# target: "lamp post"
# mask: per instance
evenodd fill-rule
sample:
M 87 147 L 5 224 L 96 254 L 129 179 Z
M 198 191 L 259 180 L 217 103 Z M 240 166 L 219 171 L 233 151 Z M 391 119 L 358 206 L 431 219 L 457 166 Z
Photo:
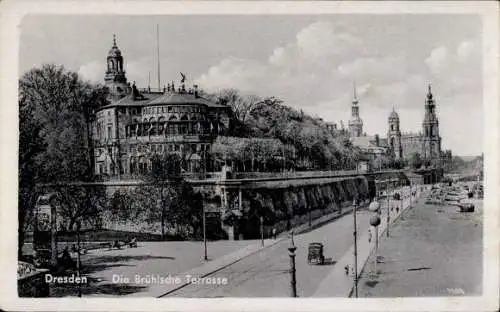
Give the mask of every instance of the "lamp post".
M 260 220 L 260 230 L 261 242 L 261 246 L 264 247 L 264 235 L 263 222 L 263 218 L 261 215 Z
M 370 218 L 370 225 L 374 227 L 375 229 L 375 253 L 374 262 L 375 272 L 377 275 L 377 270 L 378 238 L 378 226 L 380 225 L 381 221 L 379 216 L 380 206 L 381 206 L 377 199 L 377 197 L 375 197 L 372 202 L 368 207 L 369 211 L 373 212 L 372 216 Z
M 207 248 L 206 231 L 206 216 L 205 205 L 203 205 L 203 231 L 204 249 L 204 260 L 206 261 L 208 260 L 207 253 Z
M 388 237 L 390 236 L 389 232 L 390 218 L 390 197 L 391 195 L 389 191 L 390 183 L 393 180 L 391 180 L 387 182 L 387 188 L 386 192 L 387 194 L 387 207 L 386 224 L 386 236 Z
M 354 282 L 355 296 L 357 299 L 358 295 L 358 276 L 357 268 L 358 264 L 357 253 L 357 216 L 356 218 L 357 210 L 357 202 L 356 198 L 353 202 L 353 218 L 354 228 L 353 232 L 354 240 Z
M 290 279 L 291 277 L 290 283 L 291 281 L 290 287 L 291 293 L 291 297 L 297 297 L 296 284 L 296 279 L 295 258 L 295 252 L 297 248 L 294 244 L 293 236 L 293 232 L 291 232 L 290 235 L 290 245 L 288 248 L 290 260 Z
M 80 236 L 81 222 L 82 221 L 78 220 L 76 225 L 77 227 L 77 264 L 76 262 L 77 270 L 77 274 L 78 280 L 80 280 L 81 272 L 81 266 L 80 249 L 81 251 L 80 242 Z M 81 283 L 78 283 L 78 297 L 82 297 L 82 294 Z

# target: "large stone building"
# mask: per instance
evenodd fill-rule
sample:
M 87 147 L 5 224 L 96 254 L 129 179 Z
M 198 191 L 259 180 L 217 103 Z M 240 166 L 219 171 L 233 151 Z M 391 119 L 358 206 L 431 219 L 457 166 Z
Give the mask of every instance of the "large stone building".
M 371 158 L 375 158 L 380 155 L 392 155 L 397 159 L 406 159 L 414 153 L 418 153 L 422 159 L 433 160 L 446 160 L 451 158 L 451 151 L 442 152 L 441 147 L 441 138 L 439 134 L 439 123 L 436 111 L 436 106 L 430 85 L 429 86 L 424 108 L 425 112 L 424 119 L 422 125 L 423 132 L 417 133 L 403 133 L 401 130 L 399 116 L 393 107 L 388 119 L 388 130 L 386 139 L 379 138 L 378 136 L 368 136 L 362 132 L 363 123 L 359 115 L 359 102 L 355 91 L 351 111 L 351 118 L 349 121 L 349 134 L 351 138 L 351 142 Z
M 110 92 L 109 103 L 97 110 L 93 128 L 93 135 L 95 172 L 97 175 L 114 176 L 143 174 L 152 168 L 151 159 L 155 154 L 176 153 L 181 157 L 184 172 L 197 172 L 203 164 L 205 170 L 210 170 L 210 164 L 206 158 L 214 140 L 218 135 L 224 135 L 230 127 L 230 107 L 212 102 L 202 96 L 196 85 L 191 88 L 186 87 L 184 76 L 177 89 L 173 82 L 159 90 L 144 89 L 140 90 L 135 86 L 135 82 L 130 86 L 124 70 L 124 60 L 115 38 L 107 57 L 107 67 L 104 80 Z
M 430 85 L 429 85 L 425 103 L 425 115 L 422 125 L 423 133 L 408 133 L 402 134 L 400 130 L 400 123 L 398 114 L 393 110 L 388 120 L 389 127 L 387 136 L 390 148 L 396 159 L 406 158 L 414 153 L 418 153 L 424 159 L 434 160 L 435 159 L 441 159 L 442 155 L 441 144 L 441 138 L 439 134 L 439 123 L 436 111 L 436 107 Z

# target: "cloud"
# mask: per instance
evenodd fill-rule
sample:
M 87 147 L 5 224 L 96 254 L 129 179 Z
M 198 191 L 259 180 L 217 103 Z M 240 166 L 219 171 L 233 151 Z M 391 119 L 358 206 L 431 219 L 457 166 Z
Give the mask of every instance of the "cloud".
M 448 65 L 449 53 L 446 47 L 442 46 L 438 48 L 437 48 L 432 51 L 430 55 L 425 61 L 428 66 L 433 73 L 438 74 Z
M 272 49 L 268 57 L 262 60 L 230 57 L 212 66 L 196 80 L 204 88 L 215 90 L 223 88 L 236 88 L 245 93 L 251 93 L 262 96 L 279 96 L 289 105 L 299 108 L 312 115 L 320 115 L 324 120 L 347 124 L 353 93 L 353 82 L 356 82 L 358 96 L 360 100 L 360 113 L 364 123 L 364 131 L 371 134 L 378 133 L 384 136 L 387 131 L 387 119 L 394 106 L 400 115 L 402 130 L 408 132 L 416 132 L 421 131 L 424 114 L 424 106 L 428 83 L 432 83 L 438 106 L 439 115 L 443 138 L 443 146 L 466 150 L 458 139 L 446 141 L 449 136 L 453 136 L 456 125 L 451 115 L 441 116 L 441 114 L 456 114 L 456 120 L 467 120 L 468 112 L 464 108 L 471 104 L 478 104 L 481 100 L 481 69 L 476 42 L 467 39 L 454 46 L 438 46 L 416 59 L 411 59 L 401 50 L 388 50 L 392 52 L 378 55 L 368 53 L 370 49 L 361 39 L 338 30 L 333 23 L 316 22 L 299 31 L 292 42 L 283 44 Z M 480 105 L 474 105 L 472 115 L 471 125 L 478 125 L 480 121 L 481 109 Z M 468 148 L 471 152 L 478 149 L 478 143 Z
M 88 80 L 95 83 L 96 82 L 101 82 L 103 79 L 106 66 L 105 62 L 94 60 L 83 65 L 77 70 L 78 74 L 85 80 Z

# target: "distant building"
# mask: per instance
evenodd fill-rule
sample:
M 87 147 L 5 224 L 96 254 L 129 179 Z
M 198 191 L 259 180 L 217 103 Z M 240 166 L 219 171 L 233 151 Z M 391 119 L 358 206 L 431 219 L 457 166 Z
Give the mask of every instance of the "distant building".
M 203 163 L 205 170 L 210 170 L 210 163 L 207 158 L 212 143 L 218 135 L 225 135 L 230 126 L 230 107 L 212 102 L 202 96 L 196 85 L 191 88 L 185 87 L 184 78 L 176 89 L 173 82 L 159 90 L 152 91 L 150 87 L 140 90 L 134 84 L 130 85 L 123 69 L 124 60 L 115 38 L 107 57 L 107 68 L 104 79 L 106 85 L 109 89 L 109 104 L 98 109 L 92 129 L 95 170 L 95 174 L 109 176 L 143 174 L 152 169 L 151 159 L 155 154 L 176 153 L 181 157 L 184 172 L 198 172 Z
M 363 122 L 359 114 L 359 108 L 358 104 L 359 102 L 357 98 L 356 89 L 354 86 L 354 94 L 352 102 L 351 111 L 351 117 L 348 123 L 348 131 L 350 136 L 353 137 L 359 137 L 363 135 Z
M 422 126 L 423 132 L 417 133 L 401 133 L 399 114 L 393 109 L 388 119 L 388 130 L 386 139 L 378 138 L 378 136 L 368 136 L 363 133 L 363 122 L 359 115 L 359 102 L 355 90 L 351 110 L 351 118 L 349 121 L 349 133 L 352 144 L 358 147 L 370 158 L 375 158 L 378 156 L 386 154 L 392 155 L 397 159 L 406 159 L 414 153 L 419 153 L 423 159 L 445 161 L 451 160 L 451 151 L 442 152 L 441 147 L 441 138 L 439 134 L 439 123 L 436 111 L 436 107 L 430 85 L 429 86 L 425 102 L 425 114 Z
M 423 159 L 427 159 L 431 160 L 440 159 L 444 156 L 441 149 L 441 138 L 439 134 L 439 123 L 436 111 L 436 107 L 431 90 L 431 86 L 429 85 L 425 103 L 425 115 L 422 125 L 423 133 L 408 133 L 402 134 L 400 130 L 400 123 L 398 114 L 393 110 L 388 119 L 388 140 L 391 151 L 396 159 L 407 158 L 414 153 L 419 153 Z

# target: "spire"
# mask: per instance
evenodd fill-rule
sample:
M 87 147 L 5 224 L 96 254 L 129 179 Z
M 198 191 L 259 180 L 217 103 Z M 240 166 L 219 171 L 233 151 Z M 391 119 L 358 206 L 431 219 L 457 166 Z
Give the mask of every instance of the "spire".
M 429 82 L 428 87 L 428 92 L 427 97 L 429 100 L 433 98 L 431 87 L 431 85 Z
M 117 47 L 116 40 L 116 36 L 117 35 L 113 34 L 113 47 Z
M 353 101 L 352 99 L 353 104 L 357 104 L 358 102 L 356 87 L 356 84 L 354 80 L 353 85 Z

